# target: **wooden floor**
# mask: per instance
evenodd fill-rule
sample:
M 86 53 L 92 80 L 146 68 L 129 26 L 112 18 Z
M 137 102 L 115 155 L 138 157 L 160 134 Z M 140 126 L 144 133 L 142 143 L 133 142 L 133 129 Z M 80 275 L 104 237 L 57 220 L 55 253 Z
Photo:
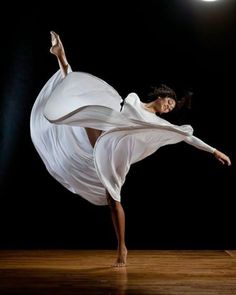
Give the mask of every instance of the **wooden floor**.
M 119 268 L 115 268 L 111 267 L 116 255 L 116 251 L 106 250 L 30 250 L 0 250 L 0 295 L 11 294 L 35 295 L 42 294 L 59 295 L 63 294 L 67 295 L 74 294 L 78 295 L 93 294 L 142 294 L 172 295 L 172 294 L 185 295 L 199 294 L 203 295 L 236 295 L 236 251 L 230 250 L 152 250 L 129 250 L 127 267 Z

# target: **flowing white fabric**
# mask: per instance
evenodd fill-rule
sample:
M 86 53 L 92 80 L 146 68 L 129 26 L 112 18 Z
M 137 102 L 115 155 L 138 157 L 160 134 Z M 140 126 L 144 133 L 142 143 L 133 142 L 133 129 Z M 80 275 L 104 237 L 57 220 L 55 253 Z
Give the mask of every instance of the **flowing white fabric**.
M 176 126 L 146 110 L 136 93 L 130 93 L 126 98 L 124 109 L 120 113 L 120 103 L 122 99 L 116 90 L 104 81 L 90 74 L 81 72 L 71 72 L 63 79 L 59 70 L 46 84 L 39 94 L 32 109 L 30 123 L 32 140 L 49 173 L 66 188 L 72 192 L 79 195 L 95 205 L 107 205 L 106 190 L 117 201 L 121 201 L 120 192 L 131 164 L 141 160 L 155 152 L 160 147 L 169 144 L 185 141 L 199 148 L 212 152 L 214 149 L 192 135 L 192 127 L 188 125 Z M 89 141 L 84 126 L 104 131 L 93 148 Z

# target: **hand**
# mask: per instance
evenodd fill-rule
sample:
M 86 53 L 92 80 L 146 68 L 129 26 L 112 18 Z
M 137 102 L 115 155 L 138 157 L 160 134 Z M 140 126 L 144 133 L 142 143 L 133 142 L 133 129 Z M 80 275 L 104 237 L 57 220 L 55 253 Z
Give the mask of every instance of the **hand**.
M 217 160 L 218 160 L 223 164 L 225 164 L 226 163 L 229 167 L 231 164 L 230 158 L 223 153 L 217 150 L 215 150 L 214 153 L 213 153 Z

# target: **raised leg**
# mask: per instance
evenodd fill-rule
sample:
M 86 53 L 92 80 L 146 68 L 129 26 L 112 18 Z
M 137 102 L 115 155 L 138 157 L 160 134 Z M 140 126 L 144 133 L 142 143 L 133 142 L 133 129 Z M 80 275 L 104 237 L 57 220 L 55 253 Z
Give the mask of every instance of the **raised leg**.
M 114 265 L 113 266 L 117 267 L 121 267 L 126 266 L 127 254 L 127 249 L 125 243 L 125 214 L 122 206 L 120 202 L 116 201 L 112 198 L 108 192 L 107 193 L 107 198 L 113 224 L 118 242 L 118 247 L 117 249 L 118 253 L 116 261 Z
M 67 74 L 68 67 L 69 65 L 66 57 L 64 48 L 59 36 L 59 35 L 52 31 L 50 32 L 51 36 L 51 43 L 52 45 L 50 49 L 50 52 L 56 56 L 63 76 L 64 78 Z
M 123 208 L 120 202 L 115 201 L 107 191 L 107 196 L 108 204 L 110 209 L 112 220 L 116 234 L 118 242 L 118 255 L 116 261 L 114 265 L 116 267 L 121 267 L 126 265 L 127 255 L 127 249 L 125 243 L 125 216 Z M 69 66 L 65 53 L 63 45 L 60 39 L 59 35 L 52 31 L 51 32 L 51 41 L 52 45 L 49 51 L 56 56 L 62 73 L 64 77 L 67 75 L 68 66 Z M 102 131 L 97 129 L 89 128 L 85 128 L 90 142 L 93 147 L 94 147 L 98 137 L 101 135 Z

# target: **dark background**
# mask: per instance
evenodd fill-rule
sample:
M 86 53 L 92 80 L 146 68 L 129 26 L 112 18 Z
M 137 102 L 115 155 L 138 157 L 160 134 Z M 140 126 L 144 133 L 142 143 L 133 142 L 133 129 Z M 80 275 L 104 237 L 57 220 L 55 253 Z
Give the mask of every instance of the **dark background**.
M 222 166 L 212 155 L 184 143 L 163 147 L 153 155 L 132 166 L 122 190 L 122 203 L 126 213 L 126 228 L 127 246 L 132 249 L 153 248 L 185 249 L 236 248 L 235 227 L 236 221 L 234 204 L 235 192 L 235 129 L 234 114 L 235 86 L 235 60 L 236 6 L 234 0 L 220 0 L 208 3 L 197 0 L 186 1 L 182 0 L 140 1 L 67 1 L 63 4 L 54 3 L 46 4 L 12 4 L 1 11 L 9 21 L 1 21 L 1 42 L 0 153 L 1 184 L 0 199 L 0 248 L 116 248 L 116 241 L 107 207 L 94 206 L 80 197 L 69 192 L 48 174 L 30 139 L 29 121 L 31 109 L 38 93 L 46 82 L 57 69 L 56 59 L 49 53 L 50 43 L 50 30 L 58 31 L 64 44 L 69 61 L 73 69 L 92 73 L 107 81 L 124 97 L 130 92 L 136 92 L 144 101 L 150 85 L 165 83 L 177 91 L 178 96 L 191 89 L 194 93 L 191 111 L 182 110 L 178 116 L 172 115 L 167 119 L 179 124 L 192 124 L 195 135 L 230 156 L 233 163 L 231 167 Z

